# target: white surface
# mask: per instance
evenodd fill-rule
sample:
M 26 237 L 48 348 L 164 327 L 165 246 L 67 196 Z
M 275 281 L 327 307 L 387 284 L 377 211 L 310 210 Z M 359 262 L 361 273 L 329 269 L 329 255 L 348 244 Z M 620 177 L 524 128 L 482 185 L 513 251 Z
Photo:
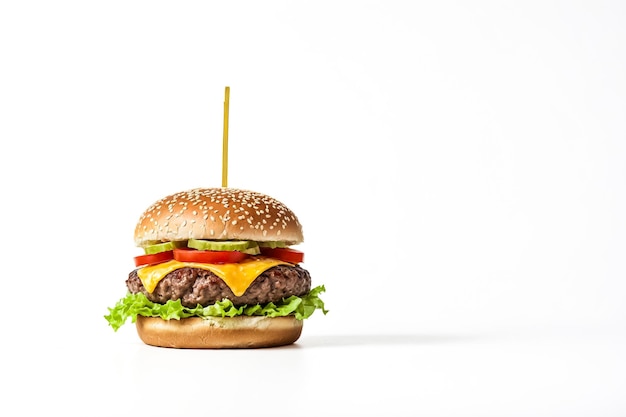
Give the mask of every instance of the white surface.
M 0 3 L 0 202 L 3 266 L 3 336 L 2 377 L 8 387 L 0 393 L 0 407 L 30 415 L 65 410 L 67 415 L 120 415 L 188 413 L 217 414 L 240 410 L 261 415 L 289 412 L 301 415 L 558 416 L 620 416 L 626 414 L 625 340 L 626 161 L 626 7 L 620 2 L 288 2 L 244 2 L 218 6 L 200 2 L 43 2 L 26 1 Z M 101 316 L 124 292 L 124 282 L 137 252 L 131 240 L 135 222 L 146 206 L 167 193 L 197 186 L 221 185 L 222 100 L 225 85 L 231 86 L 229 185 L 266 192 L 288 203 L 304 223 L 306 262 L 316 284 L 325 284 L 329 315 L 310 318 L 298 346 L 273 350 L 200 352 L 153 349 L 139 343 L 131 325 L 113 334 Z M 404 216 L 401 225 L 388 221 L 398 211 Z
M 256 350 L 189 351 L 155 348 L 141 344 L 130 326 L 113 337 L 102 330 L 97 336 L 83 330 L 81 339 L 70 334 L 55 344 L 29 346 L 16 354 L 28 358 L 29 367 L 13 373 L 10 391 L 19 395 L 7 399 L 27 414 L 49 410 L 61 410 L 70 415 L 155 415 L 190 414 L 211 415 L 235 412 L 263 416 L 290 413 L 301 415 L 358 416 L 398 416 L 417 415 L 440 416 L 622 416 L 626 405 L 624 397 L 626 362 L 624 355 L 626 339 L 610 330 L 602 331 L 596 328 L 495 329 L 489 332 L 449 332 L 373 331 L 358 333 L 347 327 L 344 332 L 329 332 L 325 327 L 332 326 L 334 318 L 322 319 L 318 317 L 305 325 L 305 332 L 297 344 L 280 348 Z

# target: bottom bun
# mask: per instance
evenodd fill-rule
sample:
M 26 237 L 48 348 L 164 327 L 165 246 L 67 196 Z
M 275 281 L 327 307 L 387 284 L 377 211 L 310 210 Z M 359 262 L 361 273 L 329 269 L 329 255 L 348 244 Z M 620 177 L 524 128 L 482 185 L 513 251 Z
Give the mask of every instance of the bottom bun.
M 213 317 L 205 319 L 196 317 L 177 320 L 165 320 L 153 317 L 146 317 L 138 315 L 136 322 L 136 326 L 139 337 L 146 344 L 159 347 L 209 349 L 230 348 L 257 348 L 281 346 L 294 343 L 301 336 L 303 321 L 291 316 L 273 318 L 260 316 Z

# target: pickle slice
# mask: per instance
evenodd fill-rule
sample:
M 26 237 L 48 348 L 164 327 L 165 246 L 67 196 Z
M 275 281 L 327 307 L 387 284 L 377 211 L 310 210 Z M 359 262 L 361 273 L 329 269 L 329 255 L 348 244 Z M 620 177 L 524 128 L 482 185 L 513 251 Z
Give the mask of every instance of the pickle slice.
M 272 248 L 285 248 L 289 246 L 283 241 L 264 241 L 262 242 L 258 242 L 259 247 Z
M 259 246 L 256 242 L 249 242 L 249 247 L 245 249 L 241 250 L 241 252 L 251 255 L 259 255 L 261 252 Z
M 186 246 L 186 241 L 171 241 L 169 242 L 164 242 L 151 244 L 144 247 L 145 254 L 154 254 L 167 251 Z
M 187 243 L 188 247 L 200 250 L 225 251 L 243 251 L 251 246 L 251 242 L 247 241 L 242 241 L 210 240 L 190 239 Z

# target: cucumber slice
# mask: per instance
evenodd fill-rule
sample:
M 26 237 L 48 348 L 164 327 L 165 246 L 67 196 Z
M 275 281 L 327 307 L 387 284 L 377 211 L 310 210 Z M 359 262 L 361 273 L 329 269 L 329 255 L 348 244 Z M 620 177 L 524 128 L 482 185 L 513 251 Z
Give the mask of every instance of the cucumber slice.
M 259 247 L 274 248 L 285 248 L 289 246 L 283 241 L 265 241 L 263 242 L 258 242 Z
M 243 251 L 249 248 L 251 242 L 247 241 L 229 241 L 207 240 L 191 239 L 187 242 L 188 247 L 200 250 L 225 251 Z
M 169 242 L 163 242 L 151 244 L 144 247 L 145 254 L 154 254 L 167 251 L 186 246 L 187 241 L 171 241 Z

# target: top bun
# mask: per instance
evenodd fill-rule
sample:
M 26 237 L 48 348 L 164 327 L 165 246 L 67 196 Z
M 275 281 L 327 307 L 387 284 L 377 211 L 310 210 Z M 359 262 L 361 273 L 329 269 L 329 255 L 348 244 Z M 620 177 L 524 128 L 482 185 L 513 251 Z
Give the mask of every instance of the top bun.
M 275 241 L 283 241 L 290 245 L 301 243 L 303 239 L 302 227 L 294 213 L 282 203 L 271 197 L 261 193 L 233 188 L 198 188 L 181 192 L 162 198 L 150 206 L 141 216 L 136 227 L 134 237 L 136 245 L 142 247 L 156 242 L 186 240 L 191 239 Z

